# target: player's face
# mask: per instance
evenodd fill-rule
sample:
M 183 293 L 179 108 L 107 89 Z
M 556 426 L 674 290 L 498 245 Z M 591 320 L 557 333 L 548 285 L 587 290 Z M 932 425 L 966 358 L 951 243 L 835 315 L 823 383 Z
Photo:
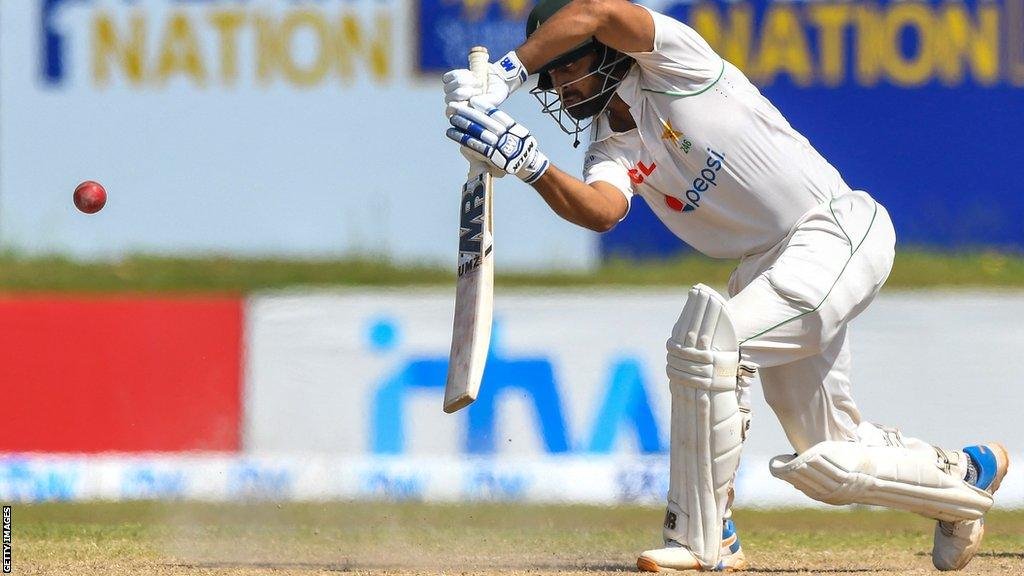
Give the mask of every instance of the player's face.
M 604 75 L 592 73 L 596 65 L 596 61 L 599 56 L 597 52 L 592 52 L 572 62 L 551 70 L 549 74 L 561 100 L 563 108 L 569 116 L 579 120 L 591 117 L 600 112 L 604 105 L 604 99 L 595 98 L 602 89 L 604 82 Z

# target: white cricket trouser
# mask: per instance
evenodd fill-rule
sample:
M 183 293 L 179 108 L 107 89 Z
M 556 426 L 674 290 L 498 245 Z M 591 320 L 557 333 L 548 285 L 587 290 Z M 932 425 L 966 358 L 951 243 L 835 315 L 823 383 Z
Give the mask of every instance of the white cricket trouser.
M 869 305 L 887 278 L 894 260 L 895 231 L 887 211 L 864 192 L 856 191 L 838 197 L 807 212 L 784 240 L 764 253 L 743 258 L 730 279 L 728 310 L 736 328 L 743 360 L 758 365 L 765 398 L 778 417 L 794 449 L 800 453 L 819 442 L 829 440 L 856 440 L 861 416 L 850 394 L 850 352 L 846 325 Z

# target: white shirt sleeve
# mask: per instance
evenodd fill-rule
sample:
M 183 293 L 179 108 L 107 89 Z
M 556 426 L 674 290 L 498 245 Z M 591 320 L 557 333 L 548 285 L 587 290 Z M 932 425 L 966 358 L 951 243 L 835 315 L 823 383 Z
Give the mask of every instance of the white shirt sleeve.
M 644 88 L 667 91 L 691 92 L 703 89 L 720 77 L 724 64 L 723 60 L 697 32 L 685 24 L 674 19 L 644 7 L 649 11 L 654 21 L 655 34 L 654 49 L 650 52 L 635 52 L 626 54 L 636 60 L 644 74 L 645 84 L 655 84 Z
M 601 150 L 599 144 L 595 143 L 586 151 L 583 170 L 584 182 L 589 185 L 599 181 L 609 183 L 623 194 L 627 202 L 627 213 L 633 196 L 632 185 L 627 168 L 613 159 L 607 154 Z

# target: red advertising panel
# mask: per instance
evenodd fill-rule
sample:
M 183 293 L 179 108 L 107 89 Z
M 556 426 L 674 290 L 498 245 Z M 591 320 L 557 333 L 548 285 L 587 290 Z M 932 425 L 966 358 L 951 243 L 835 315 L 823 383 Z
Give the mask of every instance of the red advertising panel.
M 25 451 L 66 452 L 215 450 L 239 450 L 242 395 L 243 302 L 239 297 L 0 297 L 0 442 L 0 452 Z

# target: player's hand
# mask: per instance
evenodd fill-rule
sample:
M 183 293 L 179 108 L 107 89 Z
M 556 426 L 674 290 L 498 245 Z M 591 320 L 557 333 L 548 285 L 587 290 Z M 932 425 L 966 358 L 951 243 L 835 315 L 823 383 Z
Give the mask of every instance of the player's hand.
M 537 142 L 526 127 L 517 123 L 507 114 L 490 106 L 485 98 L 473 97 L 468 103 L 456 102 L 450 106 L 456 112 L 450 118 L 451 126 L 446 133 L 449 138 L 461 144 L 462 149 L 504 172 L 515 175 L 527 183 L 532 183 L 541 177 L 550 165 L 547 157 L 539 151 Z
M 464 102 L 473 97 L 483 98 L 492 108 L 497 107 L 507 99 L 509 95 L 517 89 L 526 81 L 528 74 L 513 50 L 500 59 L 488 65 L 488 87 L 485 92 L 473 73 L 467 69 L 458 69 L 447 72 L 441 77 L 444 84 L 446 106 L 456 102 Z M 447 115 L 451 116 L 454 112 L 449 108 Z

